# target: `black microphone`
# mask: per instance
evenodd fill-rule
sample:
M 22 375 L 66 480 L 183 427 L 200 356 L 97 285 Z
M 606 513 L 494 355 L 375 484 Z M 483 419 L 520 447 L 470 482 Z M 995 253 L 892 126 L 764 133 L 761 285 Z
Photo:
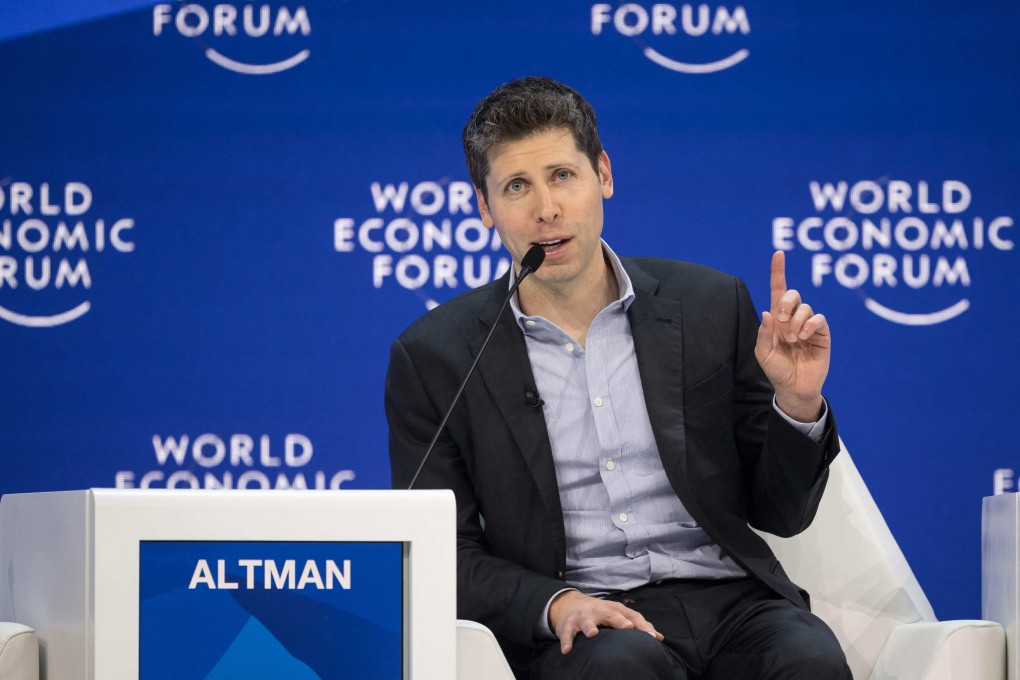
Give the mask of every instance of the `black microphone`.
M 531 408 L 539 408 L 544 405 L 545 401 L 541 399 L 537 389 L 534 385 L 527 385 L 524 389 L 524 401 L 525 405 Z
M 545 251 L 540 245 L 534 245 L 522 258 L 520 271 L 509 291 L 465 377 L 459 387 L 449 407 L 443 417 L 421 461 L 407 489 L 411 490 L 433 449 L 453 410 L 460 398 L 480 359 L 497 327 L 498 322 L 514 293 L 525 278 L 536 271 L 544 261 Z

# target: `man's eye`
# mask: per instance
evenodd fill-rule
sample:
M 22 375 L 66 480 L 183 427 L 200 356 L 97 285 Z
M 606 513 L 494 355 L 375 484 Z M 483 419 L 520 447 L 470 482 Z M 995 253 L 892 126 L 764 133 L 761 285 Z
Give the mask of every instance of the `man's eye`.
M 568 170 L 561 170 L 556 173 L 556 178 L 559 180 L 564 180 L 568 179 L 572 176 L 572 172 Z
M 507 190 L 511 193 L 517 193 L 523 190 L 524 186 L 523 182 L 519 181 L 513 181 L 507 185 Z

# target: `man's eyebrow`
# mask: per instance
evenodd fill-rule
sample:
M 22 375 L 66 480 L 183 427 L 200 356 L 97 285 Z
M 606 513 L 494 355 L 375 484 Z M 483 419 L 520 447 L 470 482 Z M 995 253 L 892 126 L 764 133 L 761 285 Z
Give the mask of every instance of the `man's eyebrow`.
M 549 170 L 558 168 L 563 167 L 573 168 L 580 167 L 581 164 L 570 161 L 562 161 L 560 162 L 555 162 L 545 165 L 545 169 Z
M 580 164 L 569 161 L 554 161 L 543 166 L 542 170 L 552 170 L 565 167 L 568 168 L 575 168 L 580 167 Z M 516 177 L 527 176 L 528 172 L 521 169 L 506 174 L 504 178 L 498 181 L 497 184 L 501 184 L 510 179 Z

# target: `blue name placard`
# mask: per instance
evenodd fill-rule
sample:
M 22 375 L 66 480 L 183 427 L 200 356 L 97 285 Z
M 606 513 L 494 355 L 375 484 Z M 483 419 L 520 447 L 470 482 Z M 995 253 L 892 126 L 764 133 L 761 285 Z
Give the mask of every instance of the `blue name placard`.
M 140 545 L 139 680 L 162 678 L 223 680 L 233 678 L 305 680 L 356 677 L 398 680 L 403 677 L 405 641 L 404 591 L 405 567 L 403 543 L 395 542 L 246 542 L 224 541 L 142 541 Z

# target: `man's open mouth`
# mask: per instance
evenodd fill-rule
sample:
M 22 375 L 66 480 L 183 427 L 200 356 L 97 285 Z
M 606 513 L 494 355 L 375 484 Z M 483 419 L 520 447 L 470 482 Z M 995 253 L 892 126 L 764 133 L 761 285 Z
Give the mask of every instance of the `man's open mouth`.
M 564 239 L 560 239 L 538 242 L 535 244 L 541 246 L 546 253 L 552 252 L 572 239 L 566 238 Z

